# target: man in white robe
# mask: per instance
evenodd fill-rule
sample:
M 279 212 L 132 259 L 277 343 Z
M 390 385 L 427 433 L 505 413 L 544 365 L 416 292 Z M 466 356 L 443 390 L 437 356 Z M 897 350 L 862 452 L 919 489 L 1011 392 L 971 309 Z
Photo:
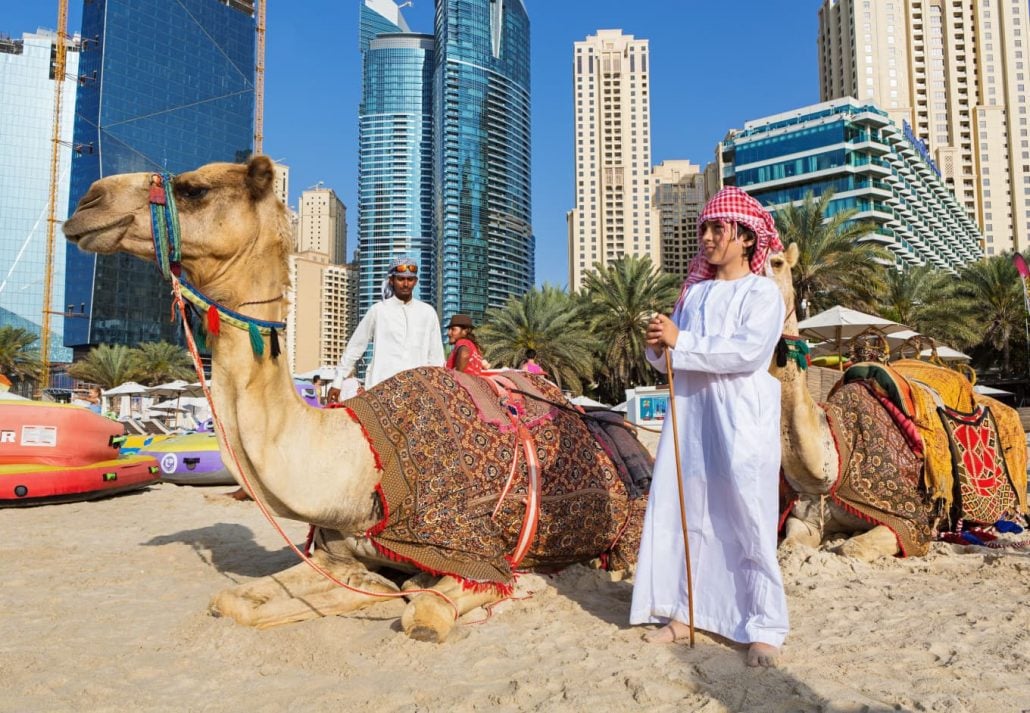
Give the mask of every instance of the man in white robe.
M 440 325 L 436 311 L 432 307 L 412 296 L 417 282 L 417 264 L 409 258 L 401 258 L 392 263 L 383 286 L 383 300 L 375 304 L 359 323 L 339 361 L 335 377 L 327 401 L 338 401 L 343 381 L 351 375 L 357 362 L 365 353 L 369 342 L 373 342 L 373 356 L 365 376 L 365 387 L 370 388 L 401 371 L 422 366 L 444 366 L 444 356 Z
M 656 316 L 648 326 L 647 360 L 659 371 L 666 372 L 665 349 L 670 349 L 679 433 L 673 434 L 671 419 L 666 419 L 658 448 L 634 586 L 630 623 L 661 623 L 667 625 L 646 637 L 652 642 L 672 642 L 685 636 L 690 620 L 674 448 L 679 448 L 690 545 L 696 627 L 749 646 L 748 665 L 773 666 L 788 631 L 786 599 L 776 556 L 780 451 L 780 384 L 767 370 L 786 315 L 783 300 L 774 282 L 766 276 L 768 252 L 783 250 L 770 215 L 752 198 L 736 187 L 725 188 L 710 201 L 698 221 L 701 247 L 671 318 Z

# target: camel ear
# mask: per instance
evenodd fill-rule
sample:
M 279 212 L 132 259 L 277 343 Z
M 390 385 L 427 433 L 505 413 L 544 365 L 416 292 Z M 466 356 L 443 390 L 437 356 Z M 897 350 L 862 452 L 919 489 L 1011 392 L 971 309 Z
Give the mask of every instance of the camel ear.
M 791 243 L 785 252 L 785 258 L 791 269 L 797 264 L 799 257 L 799 248 L 797 243 Z
M 262 155 L 252 157 L 247 164 L 247 170 L 246 183 L 252 198 L 256 201 L 261 199 L 272 189 L 274 182 L 274 167 L 272 162 L 267 156 Z

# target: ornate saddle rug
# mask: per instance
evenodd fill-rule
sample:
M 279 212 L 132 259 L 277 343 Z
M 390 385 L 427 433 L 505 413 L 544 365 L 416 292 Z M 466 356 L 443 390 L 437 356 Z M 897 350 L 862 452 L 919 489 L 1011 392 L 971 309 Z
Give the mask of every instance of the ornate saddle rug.
M 831 494 L 832 498 L 845 509 L 871 522 L 887 526 L 896 534 L 903 555 L 922 555 L 927 552 L 934 533 L 931 527 L 931 500 L 921 486 L 922 458 L 910 448 L 905 436 L 869 386 L 863 382 L 853 382 L 837 387 L 825 405 L 827 415 L 834 427 L 842 460 L 840 467 L 841 475 Z
M 991 524 L 1003 519 L 1013 519 L 1022 511 L 1021 502 L 1005 461 L 997 426 L 990 408 L 978 405 L 972 413 L 964 413 L 945 407 L 939 409 L 940 417 L 948 434 L 953 453 L 956 487 L 954 510 L 954 521 L 968 520 L 982 524 Z
M 635 559 L 646 498 L 632 501 L 612 461 L 591 435 L 578 414 L 552 405 L 567 403 L 558 388 L 541 377 L 515 372 L 503 373 L 514 388 L 537 396 L 499 395 L 487 380 L 440 368 L 421 368 L 402 372 L 347 403 L 366 430 L 383 468 L 379 494 L 385 517 L 366 533 L 382 554 L 432 573 L 456 576 L 471 586 L 494 586 L 505 592 L 512 585 L 512 555 L 524 534 L 524 519 L 531 496 L 531 472 L 524 449 L 523 431 L 531 435 L 539 470 L 538 507 L 535 534 L 522 558 L 522 567 L 557 568 L 607 553 L 619 542 L 621 555 Z M 501 498 L 511 475 L 510 490 Z

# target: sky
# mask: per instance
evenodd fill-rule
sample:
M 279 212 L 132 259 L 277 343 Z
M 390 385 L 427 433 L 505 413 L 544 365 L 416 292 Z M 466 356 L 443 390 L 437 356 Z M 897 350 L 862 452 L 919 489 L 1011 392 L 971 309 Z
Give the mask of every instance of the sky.
M 566 214 L 573 206 L 574 173 L 572 71 L 573 44 L 602 29 L 617 29 L 650 42 L 652 163 L 685 158 L 702 166 L 712 160 L 716 143 L 746 121 L 818 102 L 817 33 L 819 0 L 736 0 L 730 3 L 707 0 L 525 0 L 531 27 L 531 62 L 533 205 L 537 282 L 564 286 L 568 283 Z M 348 208 L 348 256 L 356 248 L 357 112 L 361 88 L 361 60 L 357 49 L 360 0 L 270 0 L 267 11 L 264 152 L 290 167 L 290 205 L 296 207 L 301 191 L 320 182 L 336 191 Z M 56 26 L 57 0 L 4 1 L 0 17 L 0 34 L 12 35 Z M 432 33 L 433 0 L 415 0 L 404 12 L 412 31 Z M 77 32 L 81 22 L 82 0 L 69 0 L 69 32 Z

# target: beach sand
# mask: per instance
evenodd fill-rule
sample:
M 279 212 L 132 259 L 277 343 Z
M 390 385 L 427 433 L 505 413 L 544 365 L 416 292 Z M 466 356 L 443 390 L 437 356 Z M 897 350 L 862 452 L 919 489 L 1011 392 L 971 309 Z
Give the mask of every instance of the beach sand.
M 748 670 L 743 652 L 698 633 L 697 646 L 643 644 L 642 629 L 626 625 L 632 584 L 616 576 L 578 565 L 554 576 L 523 575 L 518 582 L 519 599 L 500 604 L 488 622 L 482 609 L 469 613 L 444 645 L 418 643 L 398 632 L 399 601 L 378 604 L 351 618 L 333 617 L 258 632 L 208 614 L 208 601 L 217 590 L 288 567 L 295 558 L 253 505 L 219 497 L 231 488 L 202 489 L 162 484 L 144 491 L 95 502 L 0 510 L 2 581 L 0 588 L 0 711 L 590 711 L 855 711 L 997 712 L 1030 710 L 1030 554 L 937 544 L 927 558 L 860 563 L 825 551 L 799 550 L 780 553 L 793 625 L 779 670 Z M 286 532 L 300 544 L 306 526 L 286 521 Z

